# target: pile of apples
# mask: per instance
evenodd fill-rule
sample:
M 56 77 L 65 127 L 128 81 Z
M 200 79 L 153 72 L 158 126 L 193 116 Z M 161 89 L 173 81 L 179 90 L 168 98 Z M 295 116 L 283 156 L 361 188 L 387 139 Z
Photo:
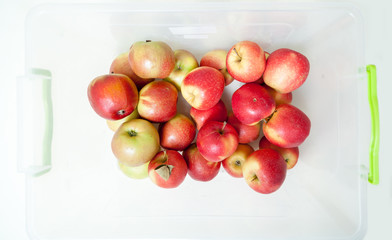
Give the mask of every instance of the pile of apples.
M 274 192 L 283 184 L 287 171 L 296 165 L 299 155 L 298 146 L 303 143 L 310 133 L 311 123 L 306 114 L 291 104 L 293 91 L 300 87 L 306 80 L 309 72 L 309 61 L 303 54 L 290 49 L 279 49 L 269 54 L 257 43 L 250 41 L 237 42 L 230 50 L 214 50 L 206 53 L 199 63 L 192 53 L 182 49 L 173 51 L 169 45 L 163 42 L 147 40 L 133 43 L 128 52 L 116 56 L 110 67 L 110 73 L 95 78 L 88 86 L 88 96 L 91 106 L 97 114 L 107 120 L 108 127 L 115 132 L 111 144 L 112 152 L 117 159 L 121 170 L 130 177 L 141 178 L 149 176 L 153 183 L 164 188 L 175 188 L 183 182 L 187 174 L 196 181 L 210 181 L 217 175 L 222 165 L 228 174 L 238 178 L 244 178 L 248 185 L 257 192 L 266 194 Z M 230 113 L 221 98 L 226 86 L 235 80 L 243 83 L 232 95 Z M 189 116 L 177 112 L 177 102 L 181 95 L 191 107 Z M 264 134 L 259 143 L 259 150 L 254 150 L 250 144 L 259 139 L 260 133 Z

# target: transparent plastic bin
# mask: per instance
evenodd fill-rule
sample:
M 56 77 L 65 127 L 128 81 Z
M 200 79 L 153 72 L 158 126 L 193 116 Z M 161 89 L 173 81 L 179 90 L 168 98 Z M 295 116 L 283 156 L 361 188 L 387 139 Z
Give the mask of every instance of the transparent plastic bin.
M 32 239 L 184 239 L 362 239 L 366 232 L 366 190 L 368 178 L 370 127 L 363 25 L 361 15 L 353 5 L 338 3 L 254 3 L 239 2 L 201 3 L 171 2 L 141 3 L 124 4 L 97 4 L 41 5 L 31 10 L 26 20 L 26 76 L 19 79 L 19 168 L 27 174 L 27 232 Z M 247 186 L 244 180 L 231 177 L 222 169 L 216 178 L 209 182 L 198 182 L 187 176 L 182 185 L 175 189 L 160 189 L 148 179 L 136 180 L 126 177 L 119 169 L 110 146 L 113 133 L 102 119 L 90 107 L 87 96 L 87 85 L 96 76 L 108 73 L 111 62 L 118 54 L 127 51 L 132 43 L 147 39 L 165 41 L 174 49 L 188 49 L 199 59 L 208 51 L 219 48 L 228 49 L 238 41 L 249 40 L 257 42 L 268 52 L 284 47 L 296 50 L 307 56 L 311 64 L 310 73 L 305 84 L 293 93 L 293 104 L 305 112 L 313 122 L 310 136 L 300 147 L 299 163 L 290 170 L 283 185 L 277 192 L 267 195 L 257 193 Z M 242 84 L 236 81 L 226 88 L 223 98 L 227 108 L 231 109 L 230 96 Z M 178 111 L 189 115 L 189 107 L 180 96 Z

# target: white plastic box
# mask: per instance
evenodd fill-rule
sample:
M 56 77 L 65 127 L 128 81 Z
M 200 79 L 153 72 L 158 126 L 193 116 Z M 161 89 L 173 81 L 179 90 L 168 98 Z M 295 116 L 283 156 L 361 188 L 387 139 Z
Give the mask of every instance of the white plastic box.
M 228 2 L 213 3 L 159 2 L 151 4 L 142 3 L 103 5 L 44 5 L 34 8 L 26 18 L 26 77 L 20 80 L 19 168 L 27 173 L 27 232 L 32 239 L 130 239 L 138 238 L 167 239 L 173 238 L 205 239 L 362 239 L 366 232 L 366 196 L 369 132 L 370 127 L 366 91 L 363 24 L 360 13 L 351 5 L 336 3 L 299 4 Z M 268 53 L 283 47 L 292 48 L 307 56 L 312 67 L 306 83 L 293 93 L 293 103 L 308 115 L 312 123 L 311 134 L 301 147 L 299 163 L 289 171 L 285 183 L 277 192 L 267 195 L 256 193 L 241 179 L 232 178 L 223 169 L 212 182 L 196 182 L 188 176 L 178 188 L 169 190 L 159 188 L 148 179 L 134 180 L 123 175 L 118 168 L 110 147 L 112 133 L 107 127 L 105 121 L 92 111 L 87 98 L 87 86 L 94 77 L 108 73 L 111 62 L 117 54 L 128 50 L 133 42 L 148 39 L 165 41 L 174 49 L 188 49 L 199 59 L 205 52 L 218 48 L 228 49 L 238 41 L 249 40 L 258 42 Z M 235 82 L 228 87 L 223 97 L 229 110 L 231 93 L 242 84 Z M 189 107 L 180 98 L 178 110 L 189 115 Z

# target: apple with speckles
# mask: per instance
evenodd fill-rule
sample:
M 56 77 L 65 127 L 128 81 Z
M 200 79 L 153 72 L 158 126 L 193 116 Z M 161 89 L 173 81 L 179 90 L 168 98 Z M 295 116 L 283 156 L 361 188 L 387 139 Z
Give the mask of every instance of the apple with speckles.
M 246 160 L 243 166 L 243 176 L 246 182 L 251 188 L 257 192 L 264 194 L 269 194 L 274 192 L 278 190 L 282 185 L 286 177 L 287 169 L 287 165 L 280 153 L 275 150 L 271 149 L 259 149 L 250 154 Z
M 311 124 L 310 120 L 306 114 L 296 107 L 290 104 L 282 104 L 277 107 L 275 111 L 270 118 L 266 120 L 262 127 L 264 135 L 271 143 L 277 146 L 284 148 L 290 148 L 297 147 L 303 143 L 310 134 Z
M 187 174 L 187 165 L 182 155 L 176 151 L 172 150 L 168 150 L 164 151 L 160 151 L 150 162 L 148 168 L 148 174 L 152 182 L 158 186 L 164 188 L 175 188 L 179 186 L 184 180 Z
M 201 155 L 209 161 L 215 162 L 219 162 L 230 156 L 237 149 L 238 143 L 238 134 L 235 129 L 231 125 L 226 122 L 208 121 L 210 122 L 205 123 L 203 127 L 199 130 L 196 141 L 197 147 L 200 151 Z
M 256 124 L 273 113 L 275 109 L 275 102 L 266 89 L 262 86 L 256 83 L 247 83 L 242 86 L 235 91 L 232 96 L 231 103 L 232 101 L 232 109 L 235 116 L 241 123 L 248 125 L 252 125 Z
M 221 72 L 211 67 L 203 66 L 195 69 L 188 73 L 186 77 L 185 77 L 181 86 L 181 91 L 182 95 L 187 102 L 194 108 L 201 110 L 206 110 L 212 107 L 218 103 L 223 93 L 225 85 L 224 77 Z
M 162 79 L 168 77 L 174 68 L 175 66 L 175 58 L 174 53 L 170 46 L 164 42 L 160 41 L 155 41 L 148 40 L 144 41 L 140 41 L 136 42 L 130 47 L 128 59 L 132 69 L 136 75 L 142 78 L 160 78 Z
M 140 116 L 152 122 L 165 122 L 169 120 L 175 116 L 177 112 L 177 106 L 178 94 L 177 90 L 174 85 L 168 82 L 164 81 L 155 81 L 148 84 L 141 89 L 139 95 L 139 102 L 137 108 Z
M 192 120 L 183 114 L 177 113 L 174 117 L 165 123 L 161 123 L 159 128 L 160 142 L 162 147 L 166 149 L 181 151 L 188 147 L 194 139 L 196 134 L 196 127 Z
M 91 106 L 96 113 L 103 118 L 110 120 L 118 120 L 123 118 L 129 115 L 133 112 L 137 105 L 138 101 L 138 91 L 134 83 L 128 76 L 121 74 L 106 74 L 97 77 L 92 80 L 88 86 L 87 92 L 89 101 Z
M 242 41 L 237 43 L 229 50 L 227 55 L 226 62 L 227 69 L 230 75 L 235 79 L 241 82 L 247 83 L 256 81 L 261 78 L 265 69 L 266 61 L 264 52 L 263 48 L 256 43 L 251 41 Z
M 296 51 L 287 48 L 283 48 L 275 51 L 271 53 L 267 60 L 265 71 L 263 75 L 264 83 L 281 93 L 288 93 L 293 91 L 303 85 L 309 74 L 310 66 L 309 62 L 306 56 Z

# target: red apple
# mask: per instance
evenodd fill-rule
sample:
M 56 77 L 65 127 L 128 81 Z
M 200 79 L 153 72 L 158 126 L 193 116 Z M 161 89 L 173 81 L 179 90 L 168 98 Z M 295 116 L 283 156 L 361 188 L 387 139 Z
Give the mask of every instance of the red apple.
M 218 103 L 223 93 L 225 82 L 223 75 L 217 70 L 211 67 L 199 67 L 189 72 L 183 81 L 181 88 L 181 91 L 184 98 L 191 106 L 199 110 L 206 110 L 212 107 Z
M 187 164 L 188 168 L 188 173 L 194 180 L 201 181 L 209 181 L 213 179 L 218 173 L 220 169 L 221 163 L 219 162 L 212 162 L 205 159 L 200 153 L 195 143 L 193 143 L 183 152 L 183 156 Z
M 288 104 L 280 104 L 276 109 L 274 113 L 263 125 L 263 132 L 265 136 L 271 143 L 280 147 L 287 148 L 291 148 L 296 147 L 303 143 L 308 136 L 310 132 L 311 122 L 307 115 L 297 108 L 292 105 Z
M 152 41 L 148 40 L 144 42 L 144 41 L 135 42 L 131 47 L 129 53 L 129 62 L 133 71 L 142 78 L 165 78 L 169 76 L 175 66 L 175 60 L 174 53 L 170 46 L 163 42 L 159 41 Z
M 254 150 L 250 145 L 246 144 L 238 144 L 238 146 L 236 150 L 231 156 L 227 158 L 222 161 L 222 165 L 228 174 L 234 177 L 241 178 L 243 177 L 243 171 L 242 169 L 245 162 L 247 158 Z
M 134 119 L 129 121 L 122 124 L 115 133 L 112 139 L 111 145 L 113 153 L 118 160 L 121 163 L 131 167 L 134 167 L 142 165 L 151 160 L 160 149 L 159 135 L 157 130 L 151 123 L 146 120 L 142 119 Z
M 237 119 L 242 123 L 247 125 L 251 125 L 256 124 L 273 113 L 275 109 L 275 103 L 273 98 L 269 94 L 267 90 L 262 86 L 256 83 L 249 83 L 245 84 L 235 91 L 232 96 L 232 106 L 233 112 Z
M 234 153 L 238 145 L 238 134 L 232 126 L 226 122 L 208 121 L 210 122 L 205 123 L 203 127 L 199 131 L 197 137 L 196 143 L 201 155 L 209 161 L 215 162 L 219 162 L 230 156 L 233 152 Z
M 167 149 L 182 151 L 190 145 L 194 139 L 196 134 L 196 129 L 195 125 L 191 119 L 182 114 L 178 114 L 165 123 L 160 125 L 159 131 L 161 146 Z
M 276 151 L 272 149 L 261 149 L 256 151 L 249 155 L 245 162 L 243 166 L 243 174 L 244 178 L 249 186 L 254 190 L 259 193 L 268 194 L 274 192 L 280 188 L 284 181 L 286 176 L 287 169 L 287 165 L 282 156 Z
M 117 120 L 106 120 L 107 126 L 114 132 L 125 122 L 129 121 L 133 119 L 139 118 L 141 116 L 138 113 L 137 109 L 135 109 L 131 114 L 121 119 Z
M 202 58 L 200 62 L 200 66 L 207 66 L 212 67 L 220 71 L 223 75 L 225 80 L 225 84 L 226 86 L 230 84 L 234 79 L 228 72 L 226 66 L 226 62 L 227 52 L 228 51 L 224 50 L 219 49 L 221 50 L 213 50 L 209 52 L 206 53 Z
M 282 148 L 272 144 L 272 143 L 269 142 L 267 138 L 263 137 L 260 140 L 259 145 L 259 149 L 269 148 L 278 151 L 283 157 L 287 164 L 287 169 L 289 169 L 293 168 L 296 164 L 298 160 L 299 155 L 299 151 L 298 147 L 288 148 Z
M 100 116 L 106 119 L 111 120 L 118 120 L 123 118 L 127 116 L 133 112 L 137 105 L 138 101 L 138 93 L 137 89 L 135 85 L 131 79 L 125 75 L 121 74 L 108 74 L 97 77 L 91 81 L 88 87 L 88 98 L 91 105 L 94 111 Z
M 292 94 L 291 92 L 287 93 L 282 93 L 278 92 L 272 88 L 267 85 L 263 85 L 263 86 L 269 93 L 273 98 L 275 101 L 276 106 L 284 103 L 289 104 L 292 102 Z
M 267 61 L 266 68 L 263 77 L 266 84 L 281 93 L 287 93 L 293 91 L 302 85 L 305 81 L 308 75 L 310 67 L 308 59 L 300 53 L 290 49 L 283 48 L 275 51 L 271 53 Z
M 246 125 L 242 123 L 236 118 L 232 112 L 231 111 L 228 115 L 228 119 L 227 121 L 230 125 L 234 127 L 237 132 L 239 136 L 239 143 L 249 143 L 255 141 L 259 136 L 261 129 L 261 122 L 259 122 L 253 125 Z
M 177 109 L 177 103 L 178 93 L 175 87 L 171 83 L 164 81 L 155 81 L 148 84 L 141 89 L 139 95 L 139 101 L 137 109 L 141 117 L 153 122 L 165 122 L 169 120 L 176 115 Z
M 115 74 L 123 74 L 128 76 L 135 84 L 138 90 L 139 90 L 145 85 L 150 82 L 154 80 L 153 78 L 149 78 L 145 79 L 140 77 L 135 74 L 131 68 L 131 64 L 130 66 L 128 55 L 129 57 L 129 51 L 118 55 L 113 61 L 110 67 L 110 73 Z
M 181 85 L 186 75 L 192 70 L 198 67 L 198 62 L 194 55 L 188 51 L 186 50 L 180 49 L 174 51 L 175 61 L 175 66 L 174 68 L 168 77 L 163 80 L 165 80 L 171 83 L 176 87 L 178 91 L 181 91 Z
M 210 108 L 206 110 L 196 110 L 198 109 L 192 107 L 190 111 L 191 116 L 195 122 L 198 130 L 207 122 L 210 121 L 218 121 L 222 122 L 227 120 L 227 110 L 225 105 L 223 101 L 219 100 L 217 104 Z
M 156 155 L 150 162 L 148 168 L 148 172 L 149 176 L 153 183 L 160 187 L 165 188 L 175 188 L 179 186 L 184 180 L 187 174 L 187 165 L 182 155 L 176 151 L 172 150 L 168 150 L 166 151 L 162 151 L 156 154 Z
M 227 69 L 230 75 L 235 79 L 241 82 L 247 83 L 256 81 L 261 77 L 265 69 L 265 65 L 266 63 L 264 51 L 257 43 L 249 41 L 242 41 L 235 44 L 229 51 L 227 55 L 226 62 Z

